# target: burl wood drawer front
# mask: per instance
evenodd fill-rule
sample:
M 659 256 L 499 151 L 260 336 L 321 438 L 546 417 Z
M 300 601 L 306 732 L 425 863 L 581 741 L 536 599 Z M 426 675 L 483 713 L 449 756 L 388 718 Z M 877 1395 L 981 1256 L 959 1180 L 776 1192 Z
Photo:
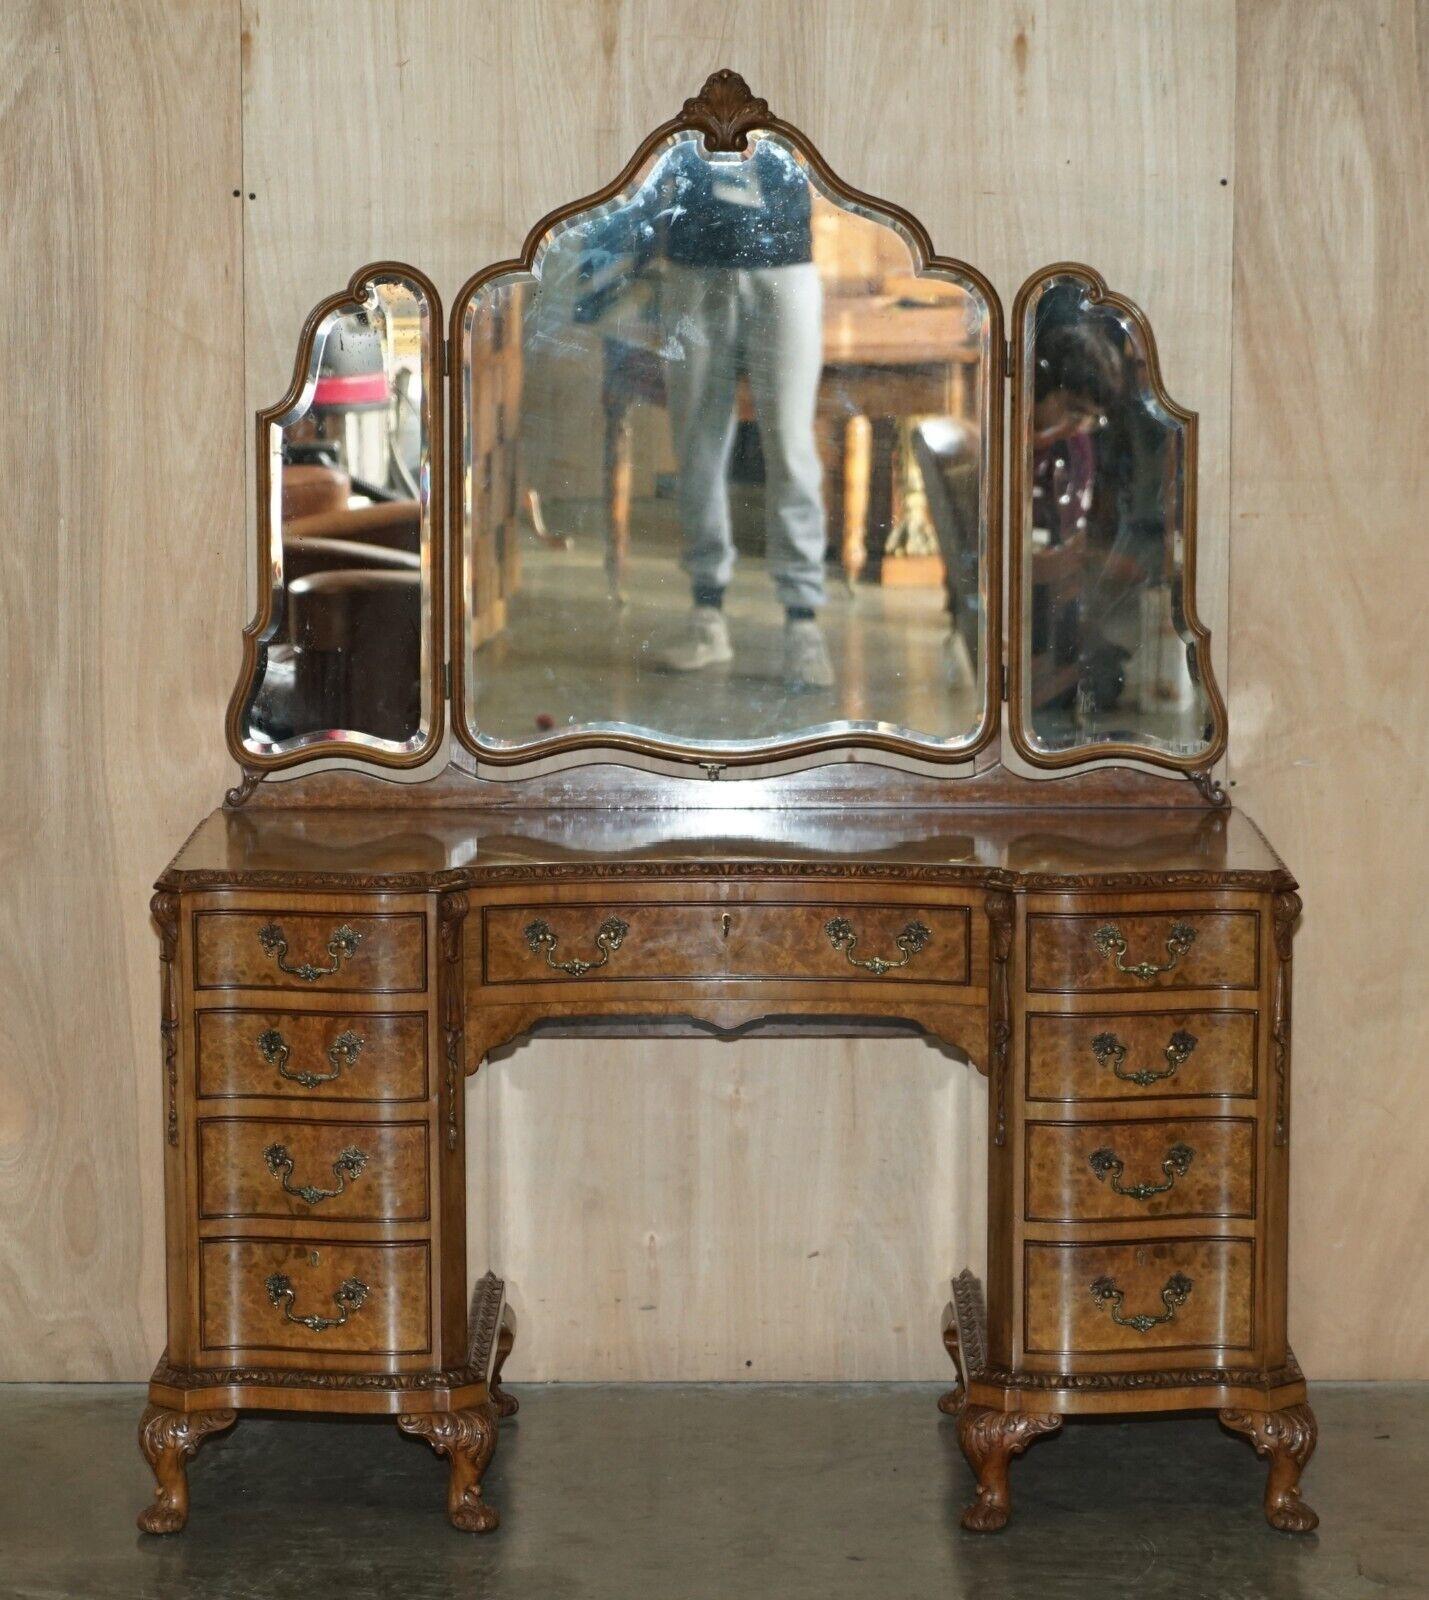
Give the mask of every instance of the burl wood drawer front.
M 1248 1349 L 1253 1345 L 1252 1298 L 1254 1247 L 1250 1240 L 1174 1240 L 1078 1245 L 1028 1243 L 1025 1247 L 1025 1347 L 1029 1353 L 1085 1354 L 1179 1348 Z
M 1214 1096 L 1255 1097 L 1257 1014 L 1253 1011 L 1216 1010 L 1078 1014 L 1029 1013 L 1026 1020 L 1027 1097 L 1031 1101 L 1069 1102 L 1107 1100 L 1143 1101 L 1167 1098 Z
M 1030 915 L 1027 921 L 1029 990 L 1044 992 L 1141 991 L 1182 988 L 1255 990 L 1259 972 L 1259 918 L 1255 912 L 1170 911 L 1156 914 L 1094 913 Z
M 425 919 L 419 914 L 365 914 L 341 909 L 326 914 L 204 911 L 194 916 L 196 988 L 270 988 L 308 992 L 421 992 L 425 986 Z
M 1026 1130 L 1026 1218 L 1031 1221 L 1067 1222 L 1145 1218 L 1253 1217 L 1255 1189 L 1254 1122 L 1250 1119 L 1193 1118 L 1089 1123 L 1028 1123 Z
M 278 1241 L 208 1240 L 200 1245 L 201 1341 L 206 1350 L 245 1349 L 321 1353 L 416 1355 L 431 1350 L 429 1246 L 425 1243 L 374 1245 L 320 1242 L 296 1244 Z
M 905 904 L 753 904 L 712 901 L 675 904 L 591 904 L 487 907 L 483 914 L 483 981 L 489 984 L 521 984 L 671 980 L 798 980 L 902 982 L 964 986 L 970 982 L 970 914 L 967 907 L 933 907 Z
M 198 1122 L 198 1148 L 200 1215 L 203 1219 L 287 1218 L 379 1222 L 419 1222 L 429 1215 L 427 1123 L 368 1123 L 210 1117 Z
M 426 1018 L 422 1013 L 360 1014 L 242 1010 L 201 1010 L 196 1012 L 198 1092 L 201 1097 L 271 1096 L 312 1101 L 417 1101 L 427 1097 Z

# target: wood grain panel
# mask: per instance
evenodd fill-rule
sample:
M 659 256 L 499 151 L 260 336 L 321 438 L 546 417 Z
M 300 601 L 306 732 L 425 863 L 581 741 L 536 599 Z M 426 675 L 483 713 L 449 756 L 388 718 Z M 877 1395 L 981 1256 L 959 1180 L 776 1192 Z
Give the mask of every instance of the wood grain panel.
M 1256 0 L 1239 8 L 1235 307 L 1233 640 L 1230 711 L 1233 794 L 1291 857 L 1307 908 L 1296 940 L 1289 1313 L 1293 1345 L 1307 1372 L 1322 1377 L 1429 1377 L 1429 1276 L 1403 1269 L 1422 1254 L 1422 1220 L 1429 1211 L 1429 1166 L 1421 1157 L 1429 1114 L 1429 986 L 1424 982 L 1429 828 L 1423 781 L 1429 754 L 1429 676 L 1424 667 L 1424 597 L 1429 591 L 1429 542 L 1422 523 L 1429 482 L 1422 397 L 1429 393 L 1429 345 L 1419 333 L 1429 319 L 1429 132 L 1429 17 L 1411 1 Z
M 1204 1119 L 1029 1124 L 1026 1131 L 1026 1218 L 1034 1221 L 1071 1222 L 1150 1218 L 1252 1217 L 1255 1203 L 1254 1123 L 1249 1119 Z M 1124 1192 L 1145 1185 L 1167 1186 L 1163 1192 L 1147 1196 Z M 1171 1162 L 1170 1153 L 1178 1148 L 1192 1153 L 1178 1166 Z M 1107 1151 L 1121 1167 L 1102 1166 L 1094 1158 Z
M 1201 411 L 1201 602 L 1230 699 L 1234 793 L 1291 856 L 1308 904 L 1297 946 L 1291 1331 L 1316 1377 L 1429 1376 L 1429 1283 L 1403 1274 L 1429 1194 L 1415 1151 L 1429 1116 L 1422 876 L 1425 679 L 1418 667 L 1426 465 L 1414 396 L 1426 393 L 1425 26 L 1412 0 L 1219 0 L 1077 5 L 892 0 L 871 29 L 866 8 L 814 3 L 390 3 L 368 7 L 354 30 L 321 4 L 99 0 L 66 9 L 20 0 L 0 18 L 0 159 L 6 197 L 4 342 L 16 370 L 38 374 L 4 443 L 12 536 L 0 545 L 0 736 L 14 757 L 0 762 L 0 991 L 6 998 L 0 1070 L 0 1378 L 141 1379 L 164 1341 L 155 942 L 142 910 L 154 873 L 231 777 L 220 737 L 249 569 L 241 506 L 250 410 L 282 392 L 302 315 L 364 260 L 404 255 L 427 267 L 448 297 L 473 264 L 511 253 L 538 214 L 610 177 L 646 130 L 726 61 L 812 136 L 848 180 L 899 199 L 923 218 L 939 247 L 987 270 L 1005 300 L 1036 265 L 1085 258 L 1151 314 L 1172 394 Z M 932 1325 L 949 1268 L 981 1255 L 982 1085 L 918 1043 L 536 1044 L 474 1080 L 471 1258 L 504 1267 L 528 1313 L 512 1376 L 944 1376 Z M 722 1208 L 710 1173 L 699 1210 L 659 1141 L 684 1116 L 735 1157 L 744 1191 Z M 616 1185 L 631 1145 L 645 1165 L 626 1202 L 597 1197 L 592 1230 L 544 1228 L 587 1179 L 550 1155 L 576 1148 Z M 798 1168 L 768 1177 L 747 1149 L 749 1075 L 769 1074 L 785 1154 Z M 689 1295 L 690 1316 L 640 1312 L 647 1269 Z M 1234 660 L 1226 673 L 1226 519 L 1234 459 Z M 665 1223 L 699 1215 L 700 1254 L 682 1260 Z M 801 1227 L 834 1242 L 787 1276 Z M 918 1197 L 920 1223 L 897 1236 L 899 1186 Z M 1387 1210 L 1364 1191 L 1369 1169 L 1402 1200 Z
M 1111 1244 L 1026 1244 L 1025 1249 L 1025 1340 L 1028 1353 L 1101 1353 L 1180 1349 L 1249 1350 L 1254 1337 L 1253 1294 L 1254 1244 L 1248 1240 L 1179 1239 Z M 1179 1274 L 1191 1284 L 1183 1303 L 1170 1307 L 1163 1294 Z M 1091 1286 L 1106 1278 L 1124 1297 L 1118 1305 L 1094 1294 Z M 1114 1321 L 1112 1311 L 1128 1320 L 1142 1316 L 1166 1319 L 1143 1329 Z
M 1259 982 L 1259 917 L 1253 912 L 1171 911 L 1150 915 L 1102 911 L 1073 915 L 1032 914 L 1027 921 L 1029 991 L 1061 993 L 1081 991 L 1138 993 L 1172 989 L 1257 989 Z M 1096 938 L 1104 927 L 1125 939 L 1125 951 L 1107 951 Z M 1189 928 L 1196 937 L 1177 955 L 1175 929 Z M 1124 970 L 1144 964 L 1159 969 L 1146 976 Z
M 358 1123 L 288 1119 L 208 1118 L 198 1121 L 198 1211 L 202 1219 L 251 1218 L 370 1222 L 424 1221 L 430 1214 L 426 1123 Z M 284 1152 L 290 1163 L 271 1161 L 268 1153 L 276 1148 Z M 310 1199 L 293 1191 L 306 1188 L 318 1192 Z
M 1254 1010 L 1169 1010 L 1151 1012 L 1037 1013 L 1026 1016 L 1027 1095 L 1030 1101 L 1062 1102 L 1108 1100 L 1136 1101 L 1207 1096 L 1254 1096 L 1256 1081 L 1257 1015 Z M 1151 1082 L 1128 1081 L 1151 1073 L 1161 1075 Z M 1192 1042 L 1185 1056 L 1185 1040 L 1176 1037 L 1187 1034 Z
M 427 1094 L 426 1021 L 424 1014 L 361 1014 L 205 1009 L 196 1013 L 198 1092 L 203 1097 L 269 1096 L 316 1101 L 371 1101 L 420 1100 Z
M 9 379 L 0 453 L 6 507 L 0 557 L 0 1228 L 0 1379 L 144 1378 L 164 1342 L 161 1103 L 156 940 L 145 910 L 154 875 L 230 778 L 220 732 L 243 608 L 242 482 L 248 434 L 243 413 L 238 12 L 232 1 L 90 0 L 79 6 L 19 0 L 0 9 L 0 187 L 4 196 L 0 338 Z
M 415 993 L 426 988 L 425 920 L 420 914 L 372 915 L 340 907 L 326 913 L 199 911 L 193 919 L 195 989 L 272 988 L 299 992 Z M 345 934 L 355 940 L 351 947 L 333 944 Z M 286 948 L 272 946 L 273 937 L 281 938 Z
M 429 1282 L 430 1250 L 426 1243 L 364 1244 L 219 1239 L 200 1243 L 200 1317 L 202 1349 L 214 1356 L 236 1352 L 365 1353 L 408 1356 L 431 1350 Z M 356 1280 L 364 1292 L 361 1304 L 344 1309 L 333 1297 L 346 1280 Z M 267 1285 L 274 1274 L 287 1277 L 293 1292 L 291 1301 L 275 1303 Z M 312 1330 L 293 1318 L 320 1317 L 336 1325 Z

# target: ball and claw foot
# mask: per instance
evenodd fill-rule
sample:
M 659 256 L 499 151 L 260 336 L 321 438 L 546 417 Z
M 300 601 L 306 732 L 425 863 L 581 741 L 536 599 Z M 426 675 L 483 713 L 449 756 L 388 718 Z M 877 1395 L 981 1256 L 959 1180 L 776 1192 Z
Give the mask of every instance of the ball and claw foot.
M 1302 1403 L 1276 1411 L 1257 1412 L 1240 1409 L 1220 1410 L 1219 1419 L 1227 1429 L 1246 1435 L 1258 1455 L 1268 1460 L 1269 1466 L 1264 1502 L 1264 1514 L 1271 1526 L 1282 1532 L 1301 1534 L 1313 1531 L 1318 1525 L 1318 1515 L 1300 1498 L 1299 1479 L 1314 1452 L 1318 1436 L 1318 1425 L 1309 1405 Z
M 403 1432 L 426 1440 L 438 1455 L 446 1456 L 450 1464 L 447 1506 L 449 1522 L 459 1531 L 484 1534 L 499 1527 L 499 1512 L 482 1499 L 481 1480 L 495 1450 L 497 1438 L 497 1415 L 494 1403 L 459 1411 L 399 1416 L 396 1423 Z
M 155 1502 L 138 1515 L 137 1524 L 142 1532 L 157 1535 L 175 1534 L 187 1524 L 189 1501 L 186 1466 L 209 1436 L 233 1426 L 237 1414 L 232 1410 L 197 1411 L 185 1414 L 149 1404 L 142 1415 L 139 1427 L 139 1445 L 156 1478 Z
M 940 1396 L 937 1402 L 937 1407 L 942 1413 L 951 1417 L 957 1417 L 961 1411 L 965 1398 L 965 1393 L 960 1381 L 955 1384 L 953 1388 Z
M 984 1533 L 999 1531 L 1008 1523 L 1011 1510 L 1008 1470 L 1011 1457 L 1021 1453 L 1038 1438 L 1061 1429 L 1062 1419 L 1059 1415 L 1001 1411 L 965 1402 L 958 1413 L 959 1444 L 978 1481 L 977 1497 L 962 1515 L 962 1526 L 969 1531 Z

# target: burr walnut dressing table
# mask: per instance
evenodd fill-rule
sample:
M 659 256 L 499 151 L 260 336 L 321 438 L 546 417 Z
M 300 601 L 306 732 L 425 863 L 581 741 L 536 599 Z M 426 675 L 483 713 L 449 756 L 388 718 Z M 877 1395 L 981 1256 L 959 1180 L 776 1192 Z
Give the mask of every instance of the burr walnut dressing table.
M 1314 1527 L 1297 1487 L 1316 1429 L 1285 1333 L 1293 877 L 1214 779 L 1227 724 L 1195 602 L 1195 419 L 1166 396 L 1147 319 L 1089 269 L 1062 263 L 1034 274 L 1014 304 L 1008 345 L 994 288 L 968 265 L 938 256 L 912 215 L 852 190 L 733 73 L 720 73 L 649 137 L 614 183 L 539 222 L 519 258 L 479 271 L 460 292 L 445 333 L 435 286 L 413 267 L 379 263 L 316 309 L 302 334 L 290 393 L 258 417 L 258 594 L 227 729 L 244 777 L 158 880 L 169 1335 L 140 1431 L 159 1489 L 140 1526 L 171 1533 L 186 1522 L 186 1462 L 245 1409 L 385 1415 L 448 1458 L 451 1522 L 473 1532 L 496 1527 L 480 1481 L 514 1401 L 500 1383 L 516 1330 L 497 1276 L 466 1283 L 464 1083 L 494 1048 L 539 1030 L 920 1031 L 988 1077 L 988 1284 L 959 1276 L 942 1327 L 958 1381 L 944 1401 L 978 1485 L 963 1525 L 986 1532 L 1007 1522 L 1009 1459 L 1074 1415 L 1205 1408 L 1269 1461 L 1266 1514 L 1278 1529 Z M 613 439 L 603 387 L 612 344 L 659 365 L 657 406 L 626 398 Z M 825 357 L 837 317 L 885 332 L 898 380 Z

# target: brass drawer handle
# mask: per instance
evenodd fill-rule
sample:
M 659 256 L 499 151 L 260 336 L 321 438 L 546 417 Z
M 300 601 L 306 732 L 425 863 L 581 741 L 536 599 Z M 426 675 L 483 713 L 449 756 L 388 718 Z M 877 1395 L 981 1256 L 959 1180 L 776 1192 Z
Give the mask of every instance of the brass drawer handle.
M 1166 1310 L 1159 1314 L 1142 1313 L 1126 1317 L 1120 1313 L 1125 1294 L 1109 1276 L 1102 1276 L 1092 1282 L 1090 1289 L 1093 1299 L 1106 1308 L 1113 1322 L 1141 1333 L 1146 1333 L 1156 1326 L 1173 1321 L 1177 1309 L 1185 1304 L 1193 1288 L 1192 1280 L 1180 1273 L 1175 1273 L 1164 1285 L 1160 1297 Z
M 547 967 L 571 976 L 579 977 L 606 964 L 612 952 L 619 950 L 629 930 L 629 925 L 617 916 L 610 916 L 602 923 L 595 936 L 595 943 L 602 953 L 598 959 L 589 961 L 573 958 L 564 962 L 555 961 L 552 954 L 559 938 L 548 923 L 542 920 L 533 921 L 524 928 L 525 941 L 532 953 L 543 953 Z
M 326 949 L 332 965 L 322 967 L 309 963 L 292 966 L 287 963 L 288 944 L 279 924 L 270 922 L 258 930 L 258 939 L 265 952 L 274 957 L 279 970 L 306 982 L 315 982 L 320 978 L 338 973 L 344 958 L 352 957 L 364 935 L 345 924 L 336 929 L 327 942 Z
M 279 1031 L 274 1028 L 267 1028 L 256 1038 L 257 1047 L 266 1061 L 277 1068 L 279 1075 L 306 1088 L 311 1089 L 337 1078 L 344 1068 L 350 1068 L 356 1061 L 364 1045 L 364 1039 L 352 1031 L 345 1031 L 336 1036 L 328 1047 L 327 1056 L 333 1070 L 327 1073 L 316 1073 L 305 1070 L 295 1072 L 289 1071 L 287 1065 L 291 1052 Z
M 1157 964 L 1149 961 L 1128 965 L 1123 960 L 1127 947 L 1127 940 L 1118 927 L 1112 924 L 1104 924 L 1096 929 L 1093 938 L 1099 950 L 1111 960 L 1117 971 L 1147 981 L 1159 975 L 1171 972 L 1196 939 L 1196 930 L 1188 924 L 1179 922 L 1172 925 L 1166 943 L 1168 959 L 1164 964 Z
M 1165 1058 L 1168 1064 L 1165 1070 L 1145 1068 L 1130 1072 L 1122 1070 L 1129 1048 L 1112 1032 L 1103 1032 L 1092 1038 L 1091 1048 L 1099 1064 L 1105 1066 L 1110 1063 L 1115 1076 L 1122 1080 L 1144 1087 L 1173 1076 L 1194 1050 L 1198 1042 L 1197 1037 L 1185 1030 L 1176 1030 L 1170 1037 L 1164 1051 Z
M 824 930 L 835 951 L 842 950 L 850 964 L 881 976 L 891 970 L 907 966 L 915 955 L 919 953 L 930 943 L 933 934 L 921 921 L 911 921 L 895 936 L 894 943 L 901 953 L 901 959 L 889 960 L 875 956 L 866 959 L 855 956 L 854 950 L 858 937 L 851 923 L 845 917 L 833 918 L 825 924 Z
M 348 1181 L 356 1181 L 369 1159 L 365 1152 L 354 1146 L 344 1147 L 332 1164 L 332 1171 L 337 1180 L 337 1188 L 325 1189 L 310 1185 L 295 1186 L 291 1182 L 294 1162 L 286 1147 L 278 1142 L 267 1147 L 262 1154 L 271 1176 L 281 1177 L 282 1189 L 314 1206 L 326 1199 L 335 1197 L 343 1193 Z
M 351 1314 L 362 1308 L 371 1292 L 367 1285 L 352 1277 L 345 1279 L 334 1292 L 332 1297 L 339 1309 L 338 1317 L 325 1317 L 314 1314 L 299 1316 L 293 1313 L 294 1290 L 290 1279 L 284 1274 L 275 1273 L 266 1278 L 265 1285 L 271 1304 L 276 1307 L 282 1306 L 285 1319 L 315 1333 L 346 1325 Z
M 1183 1143 L 1175 1143 L 1167 1151 L 1161 1167 L 1166 1181 L 1159 1183 L 1137 1183 L 1123 1186 L 1120 1179 L 1125 1166 L 1110 1147 L 1103 1147 L 1092 1152 L 1088 1159 L 1090 1167 L 1099 1181 L 1105 1182 L 1110 1176 L 1110 1187 L 1116 1194 L 1137 1200 L 1145 1200 L 1172 1189 L 1177 1178 L 1186 1176 L 1194 1157 L 1194 1149 Z

